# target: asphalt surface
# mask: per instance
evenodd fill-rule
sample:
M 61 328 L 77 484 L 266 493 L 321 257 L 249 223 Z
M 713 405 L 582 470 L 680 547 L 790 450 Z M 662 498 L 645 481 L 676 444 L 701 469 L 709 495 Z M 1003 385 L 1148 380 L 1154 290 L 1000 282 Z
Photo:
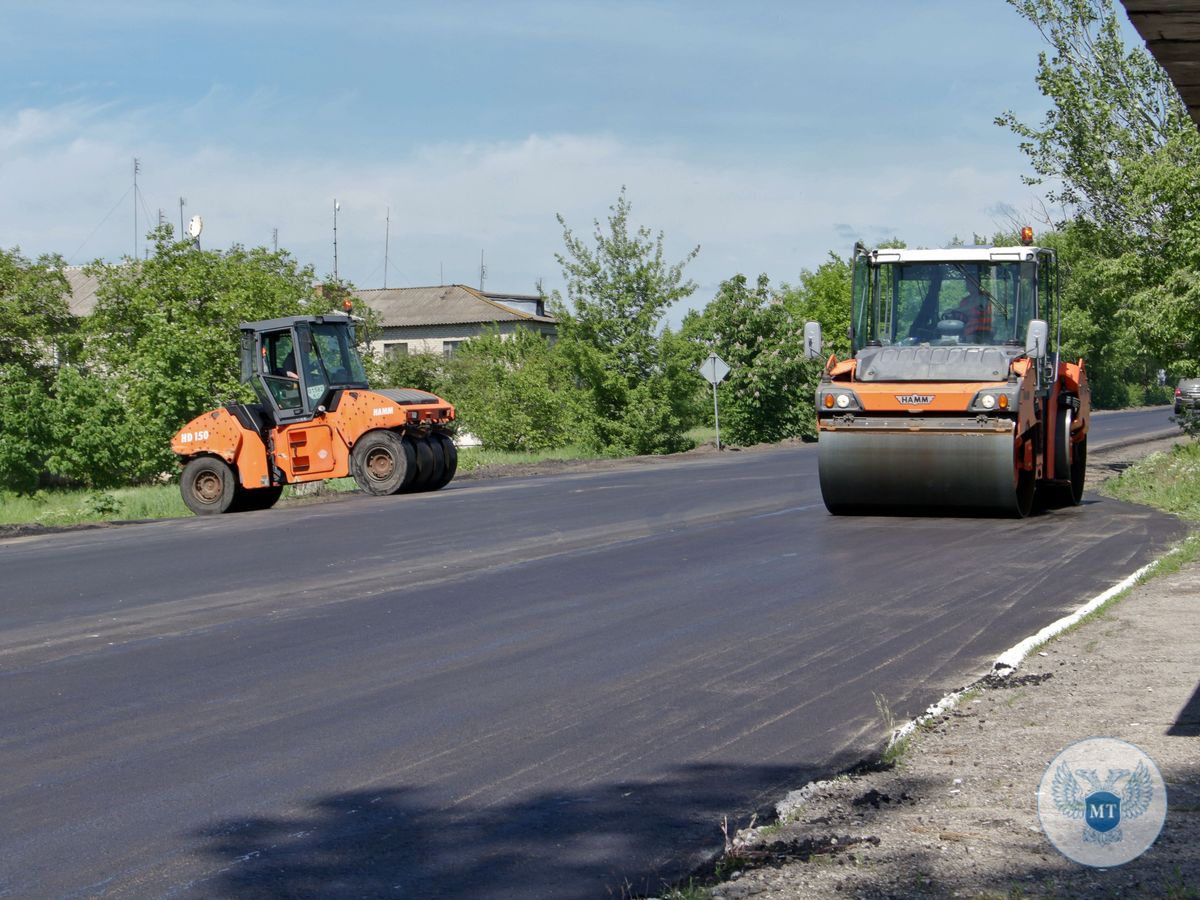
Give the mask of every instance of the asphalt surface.
M 1139 567 L 1182 531 L 1172 518 L 1091 495 L 1081 508 L 1045 512 L 1029 519 L 829 517 L 819 497 L 814 446 L 646 463 L 596 474 L 454 483 L 439 494 L 380 498 L 0 541 L 0 896 L 325 896 L 604 897 L 659 888 L 658 875 L 682 874 L 720 846 L 720 819 L 737 822 L 809 779 L 829 774 L 878 750 L 885 733 L 876 698 L 903 720 L 984 670 L 999 652 Z M 1121 423 L 1113 414 L 1095 418 L 1093 441 Z
M 1094 412 L 1089 431 L 1089 448 L 1113 447 L 1140 441 L 1155 437 L 1164 437 L 1181 433 L 1178 425 L 1172 422 L 1173 406 L 1160 406 L 1132 410 Z

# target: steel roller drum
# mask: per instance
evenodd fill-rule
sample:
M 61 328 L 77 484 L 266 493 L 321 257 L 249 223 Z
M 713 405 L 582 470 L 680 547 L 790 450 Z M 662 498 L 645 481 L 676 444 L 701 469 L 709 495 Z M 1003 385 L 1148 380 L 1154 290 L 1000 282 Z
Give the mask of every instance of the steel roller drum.
M 852 428 L 820 432 L 818 449 L 820 486 L 826 506 L 834 513 L 853 513 L 877 511 L 900 512 L 906 508 L 917 514 L 925 509 L 954 508 L 1009 515 L 1020 515 L 1015 479 L 1013 431 L 950 431 L 872 430 Z

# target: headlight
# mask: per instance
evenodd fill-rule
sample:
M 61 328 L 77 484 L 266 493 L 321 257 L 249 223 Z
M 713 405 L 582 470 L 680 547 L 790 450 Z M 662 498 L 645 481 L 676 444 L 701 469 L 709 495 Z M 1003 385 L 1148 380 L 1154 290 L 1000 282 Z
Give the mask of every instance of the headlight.
M 975 412 L 1006 412 L 1016 406 L 1015 393 L 1002 389 L 982 390 L 973 398 L 970 409 Z
M 819 389 L 817 397 L 817 406 L 825 410 L 850 412 L 861 411 L 862 407 L 857 397 L 853 391 L 832 386 L 827 386 Z

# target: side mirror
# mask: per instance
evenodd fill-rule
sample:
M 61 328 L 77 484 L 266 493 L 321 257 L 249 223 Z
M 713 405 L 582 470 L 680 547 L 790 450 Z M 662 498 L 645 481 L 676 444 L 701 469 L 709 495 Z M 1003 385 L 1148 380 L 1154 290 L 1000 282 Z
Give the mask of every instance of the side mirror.
M 1048 354 L 1048 336 L 1049 332 L 1048 323 L 1044 320 L 1030 320 L 1027 331 L 1026 340 L 1026 354 L 1033 359 L 1042 359 Z
M 804 335 L 804 355 L 806 359 L 820 359 L 822 355 L 823 342 L 822 329 L 819 322 L 811 321 L 805 324 Z

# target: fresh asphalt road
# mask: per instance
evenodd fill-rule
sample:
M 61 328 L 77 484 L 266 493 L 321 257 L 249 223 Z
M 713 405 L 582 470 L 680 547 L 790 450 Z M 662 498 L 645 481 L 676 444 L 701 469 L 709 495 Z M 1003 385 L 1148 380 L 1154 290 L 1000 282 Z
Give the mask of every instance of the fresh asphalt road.
M 719 844 L 722 816 L 741 823 L 785 791 L 878 751 L 885 736 L 875 697 L 904 719 L 986 669 L 998 653 L 1136 569 L 1182 531 L 1172 518 L 1089 495 L 1084 506 L 1025 519 L 829 517 L 820 502 L 814 446 L 632 464 L 600 473 L 453 483 L 439 494 L 374 499 L 0 540 L 0 896 L 323 896 L 606 897 L 657 888 L 659 875 L 680 875 Z M 1115 414 L 1095 418 L 1096 439 L 1119 423 Z
M 1093 415 L 1089 433 L 1089 448 L 1109 447 L 1140 440 L 1152 436 L 1167 436 L 1180 433 L 1178 425 L 1172 422 L 1173 407 L 1169 405 L 1114 412 L 1100 412 Z

